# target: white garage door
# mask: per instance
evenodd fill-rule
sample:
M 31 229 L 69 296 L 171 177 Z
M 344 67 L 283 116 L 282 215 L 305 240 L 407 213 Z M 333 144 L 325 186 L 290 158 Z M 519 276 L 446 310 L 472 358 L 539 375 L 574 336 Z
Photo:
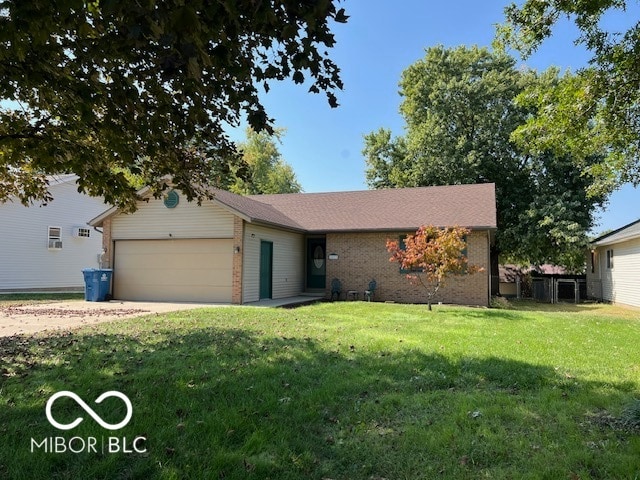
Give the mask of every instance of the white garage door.
M 121 240 L 115 242 L 115 257 L 113 279 L 114 298 L 126 300 L 211 302 L 221 302 L 230 303 L 232 295 L 232 277 L 233 239 L 193 239 L 191 240 Z

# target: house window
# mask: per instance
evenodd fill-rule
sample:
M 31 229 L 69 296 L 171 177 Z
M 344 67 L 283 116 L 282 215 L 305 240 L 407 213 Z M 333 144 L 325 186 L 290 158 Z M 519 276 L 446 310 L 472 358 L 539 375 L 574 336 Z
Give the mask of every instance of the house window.
M 606 257 L 607 267 L 608 269 L 612 269 L 614 265 L 613 256 L 613 250 L 611 249 L 606 251 Z
M 417 272 L 417 273 L 424 272 L 424 268 L 415 267 L 417 268 L 404 269 L 400 265 L 399 271 L 404 274 L 408 273 Z M 400 236 L 399 239 L 398 243 L 400 250 L 404 251 L 406 248 L 405 242 L 406 236 Z
M 461 255 L 468 259 L 467 237 L 465 234 L 463 237 L 464 247 L 461 251 Z M 400 273 L 424 272 L 424 269 L 422 268 L 402 269 L 404 268 L 400 267 Z M 398 243 L 400 250 L 406 250 L 405 240 L 406 236 L 400 236 Z M 464 271 L 465 272 L 467 271 L 467 267 L 465 264 Z
M 61 227 L 53 227 L 49 226 L 48 229 L 48 250 L 58 250 L 62 249 L 61 231 Z
M 85 238 L 90 238 L 91 234 L 91 230 L 89 228 L 83 227 L 76 227 L 74 231 L 76 237 Z
M 463 271 L 466 274 L 468 271 L 468 251 L 467 235 L 463 235 L 462 240 L 463 238 L 464 245 L 463 249 L 461 251 L 461 257 L 464 257 L 467 261 L 467 263 L 464 264 Z

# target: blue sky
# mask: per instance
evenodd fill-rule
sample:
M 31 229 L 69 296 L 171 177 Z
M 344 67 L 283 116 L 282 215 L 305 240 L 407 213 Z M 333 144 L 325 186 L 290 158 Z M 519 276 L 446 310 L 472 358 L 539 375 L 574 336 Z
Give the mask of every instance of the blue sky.
M 301 184 L 306 192 L 357 190 L 365 189 L 365 162 L 361 153 L 364 135 L 381 127 L 390 128 L 396 134 L 403 134 L 403 121 L 398 112 L 401 99 L 398 93 L 398 83 L 403 70 L 424 55 L 425 48 L 440 44 L 449 47 L 464 45 L 490 46 L 496 25 L 504 20 L 503 9 L 509 0 L 452 0 L 445 2 L 417 0 L 404 0 L 393 2 L 386 0 L 353 0 L 341 3 L 350 17 L 348 24 L 334 26 L 337 44 L 329 53 L 339 66 L 345 86 L 343 91 L 338 92 L 339 108 L 329 108 L 324 96 L 309 94 L 304 86 L 295 85 L 291 82 L 272 83 L 270 92 L 262 97 L 268 112 L 278 126 L 286 129 L 280 148 L 283 157 L 294 169 Z M 579 32 L 566 21 L 533 56 L 523 63 L 530 67 L 542 70 L 553 65 L 574 71 L 587 64 L 590 54 L 572 43 Z M 595 231 L 617 228 L 640 218 L 640 190 L 628 186 L 614 194 Z M 611 15 L 609 22 L 614 28 L 639 15 Z M 244 132 L 240 130 L 233 133 L 234 139 L 242 139 Z

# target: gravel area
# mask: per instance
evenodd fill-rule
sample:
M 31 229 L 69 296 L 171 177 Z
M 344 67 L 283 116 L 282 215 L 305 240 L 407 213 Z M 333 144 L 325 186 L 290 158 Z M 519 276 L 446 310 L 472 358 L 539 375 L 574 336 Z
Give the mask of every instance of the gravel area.
M 157 313 L 164 313 L 176 311 L 215 306 L 221 306 L 212 304 L 183 303 L 133 302 L 112 300 L 108 302 L 88 302 L 81 300 L 74 300 L 48 303 L 15 303 L 7 305 L 0 305 L 0 337 L 34 333 L 47 330 L 55 330 L 75 328 L 123 318 L 129 318 Z

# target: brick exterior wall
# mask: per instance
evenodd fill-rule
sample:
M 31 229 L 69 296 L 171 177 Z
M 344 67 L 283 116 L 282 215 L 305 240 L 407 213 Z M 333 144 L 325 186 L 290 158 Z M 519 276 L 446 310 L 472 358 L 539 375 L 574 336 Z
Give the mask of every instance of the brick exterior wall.
M 397 240 L 401 235 L 405 235 L 409 232 L 396 233 L 344 233 L 326 234 L 326 249 L 327 255 L 334 253 L 338 255 L 338 260 L 327 260 L 327 298 L 330 294 L 330 287 L 332 278 L 338 278 L 342 284 L 342 299 L 348 290 L 358 290 L 359 298 L 363 300 L 363 293 L 372 279 L 376 279 L 377 285 L 374 297 L 374 301 L 393 301 L 401 303 L 426 303 L 426 295 L 423 287 L 412 285 L 407 279 L 405 274 L 400 272 L 398 263 L 389 261 L 390 256 L 385 247 L 387 239 Z M 445 286 L 441 287 L 433 302 L 439 302 L 466 305 L 489 306 L 489 241 L 487 231 L 476 231 L 467 236 L 467 253 L 470 263 L 483 267 L 485 271 L 472 275 L 447 277 Z
M 102 244 L 105 254 L 103 260 L 102 268 L 113 268 L 113 254 L 112 241 L 111 222 L 111 218 L 108 218 L 103 221 L 102 230 L 103 228 L 102 239 Z
M 234 216 L 233 237 L 233 246 L 234 250 L 232 268 L 232 304 L 242 304 L 242 277 L 243 269 L 244 247 L 243 243 L 244 235 L 244 220 L 237 216 Z M 237 249 L 240 253 L 235 253 Z

